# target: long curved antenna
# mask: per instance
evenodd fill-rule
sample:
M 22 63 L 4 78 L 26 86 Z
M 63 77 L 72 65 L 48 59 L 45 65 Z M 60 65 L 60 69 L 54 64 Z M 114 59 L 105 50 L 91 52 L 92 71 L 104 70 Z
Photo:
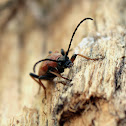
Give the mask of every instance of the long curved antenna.
M 66 58 L 69 52 L 70 47 L 73 40 L 73 38 L 77 30 L 81 23 L 88 19 L 93 20 L 92 18 L 86 18 L 80 21 L 80 22 L 75 29 L 72 35 L 68 49 L 66 53 Z
M 33 67 L 34 74 L 35 72 L 35 68 L 37 64 L 43 61 L 49 61 L 58 62 L 62 62 L 60 60 L 58 61 L 50 59 L 45 59 L 41 60 L 35 63 Z

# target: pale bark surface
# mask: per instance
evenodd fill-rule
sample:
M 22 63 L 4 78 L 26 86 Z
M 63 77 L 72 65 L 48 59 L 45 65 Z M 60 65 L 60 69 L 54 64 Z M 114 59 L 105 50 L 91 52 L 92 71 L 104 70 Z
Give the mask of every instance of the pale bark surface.
M 66 7 L 66 11 L 59 11 L 62 16 L 55 21 L 51 18 L 53 23 L 47 22 L 47 26 L 43 27 L 43 22 L 46 23 L 45 19 L 40 25 L 36 25 L 34 18 L 38 21 L 41 21 L 34 13 L 30 13 L 23 9 L 19 11 L 17 16 L 12 20 L 9 23 L 0 35 L 0 67 L 1 71 L 0 75 L 0 125 L 3 126 L 9 125 L 10 126 L 24 126 L 22 125 L 31 126 L 84 126 L 126 126 L 126 15 L 126 0 L 112 0 L 111 2 L 108 0 L 101 1 L 97 0 L 93 1 L 84 1 L 74 2 L 68 6 L 68 2 L 59 8 Z M 41 93 L 37 96 L 38 86 L 29 76 L 29 73 L 32 72 L 32 67 L 35 62 L 47 56 L 48 52 L 63 48 L 67 50 L 70 39 L 76 25 L 85 17 L 92 17 L 94 21 L 87 20 L 79 28 L 74 38 L 72 45 L 72 50 L 69 54 L 70 57 L 74 53 L 79 53 L 91 58 L 100 58 L 96 61 L 87 60 L 81 57 L 77 56 L 73 66 L 70 70 L 66 70 L 62 75 L 67 76 L 73 80 L 70 82 L 66 81 L 66 86 L 59 83 L 57 84 L 54 82 L 61 79 L 57 78 L 52 82 L 43 81 L 43 82 L 47 89 L 47 99 L 44 99 L 44 92 L 41 88 Z M 0 18 L 1 22 L 5 22 L 4 18 Z M 35 3 L 33 8 L 38 7 Z

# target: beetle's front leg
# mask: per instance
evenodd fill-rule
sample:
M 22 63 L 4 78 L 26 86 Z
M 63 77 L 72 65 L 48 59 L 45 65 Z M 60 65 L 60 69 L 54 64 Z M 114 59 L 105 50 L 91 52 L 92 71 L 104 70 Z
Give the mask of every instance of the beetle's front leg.
M 77 55 L 82 57 L 88 60 L 93 60 L 96 61 L 94 60 L 104 59 L 102 58 L 95 58 L 93 59 L 85 56 L 81 54 L 74 54 L 71 58 L 71 62 L 73 63 L 77 56 Z
M 62 78 L 69 81 L 73 81 L 72 80 L 62 76 L 62 75 L 56 72 L 51 71 L 49 72 L 55 75 L 60 78 Z

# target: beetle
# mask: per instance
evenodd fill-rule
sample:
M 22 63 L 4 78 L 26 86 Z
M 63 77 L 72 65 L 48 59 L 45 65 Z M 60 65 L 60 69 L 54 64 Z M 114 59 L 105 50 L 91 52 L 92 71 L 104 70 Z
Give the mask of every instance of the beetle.
M 58 51 L 53 52 L 49 52 L 49 54 L 46 59 L 43 59 L 39 61 L 34 64 L 33 69 L 34 73 L 30 73 L 30 75 L 32 78 L 34 80 L 41 86 L 43 87 L 45 94 L 45 98 L 46 96 L 46 88 L 43 84 L 41 80 L 52 80 L 56 77 L 59 77 L 64 79 L 67 80 L 71 81 L 71 80 L 67 78 L 62 76 L 61 73 L 65 72 L 64 71 L 64 69 L 69 68 L 73 66 L 73 63 L 77 56 L 80 56 L 88 60 L 98 60 L 98 58 L 96 59 L 92 59 L 88 57 L 84 56 L 80 54 L 73 54 L 71 58 L 69 60 L 68 54 L 70 50 L 71 44 L 73 40 L 73 38 L 77 30 L 81 23 L 85 21 L 86 20 L 94 20 L 91 18 L 86 18 L 80 21 L 80 22 L 75 29 L 72 35 L 69 45 L 68 50 L 66 52 L 62 49 L 61 48 L 61 53 L 57 52 Z M 42 63 L 41 64 L 39 68 L 38 75 L 35 74 L 35 68 L 38 63 Z

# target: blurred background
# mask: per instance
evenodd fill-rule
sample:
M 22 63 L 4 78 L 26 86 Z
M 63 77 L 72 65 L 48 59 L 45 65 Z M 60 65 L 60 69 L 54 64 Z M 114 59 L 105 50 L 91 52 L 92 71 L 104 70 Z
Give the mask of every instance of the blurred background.
M 92 35 L 97 32 L 104 31 L 106 30 L 108 26 L 105 26 L 106 19 L 110 21 L 111 27 L 113 27 L 111 18 L 107 17 L 110 10 L 107 10 L 107 13 L 104 14 L 104 5 L 108 0 L 102 0 L 104 1 L 96 0 L 0 0 L 0 122 L 1 126 L 6 125 L 8 119 L 19 113 L 23 106 L 31 107 L 33 104 L 35 97 L 34 97 L 38 90 L 38 85 L 30 78 L 29 74 L 32 70 L 34 63 L 41 59 L 43 59 L 47 56 L 49 51 L 59 50 L 59 52 L 62 47 L 65 50 L 67 50 L 72 34 L 74 30 L 77 25 L 83 18 L 90 17 L 96 19 L 90 24 L 90 28 L 87 24 L 91 21 L 84 22 L 78 30 L 74 38 L 72 45 L 73 50 L 85 36 Z M 120 8 L 126 5 L 126 4 L 122 4 L 126 0 L 121 0 L 122 2 L 118 0 L 112 0 L 110 7 L 117 5 L 123 15 L 126 10 Z M 95 20 L 99 20 L 98 28 L 96 24 Z M 126 17 L 122 16 L 123 22 Z M 114 13 L 110 16 L 114 18 Z M 73 52 L 75 51 L 71 51 L 70 56 Z M 125 24 L 125 22 L 122 23 Z
M 0 125 L 6 125 L 8 119 L 19 113 L 23 106 L 31 107 L 33 105 L 34 97 L 38 90 L 38 85 L 30 78 L 29 74 L 32 70 L 34 63 L 41 59 L 43 59 L 47 56 L 49 51 L 59 50 L 63 48 L 67 50 L 70 39 L 75 28 L 80 21 L 84 18 L 93 16 L 89 13 L 93 11 L 91 5 L 96 3 L 91 0 L 87 1 L 88 0 L 77 0 L 79 1 L 73 0 L 0 0 Z M 74 39 L 73 45 L 77 45 L 86 34 L 85 30 L 87 30 L 86 24 L 89 22 L 85 22 L 80 28 Z

